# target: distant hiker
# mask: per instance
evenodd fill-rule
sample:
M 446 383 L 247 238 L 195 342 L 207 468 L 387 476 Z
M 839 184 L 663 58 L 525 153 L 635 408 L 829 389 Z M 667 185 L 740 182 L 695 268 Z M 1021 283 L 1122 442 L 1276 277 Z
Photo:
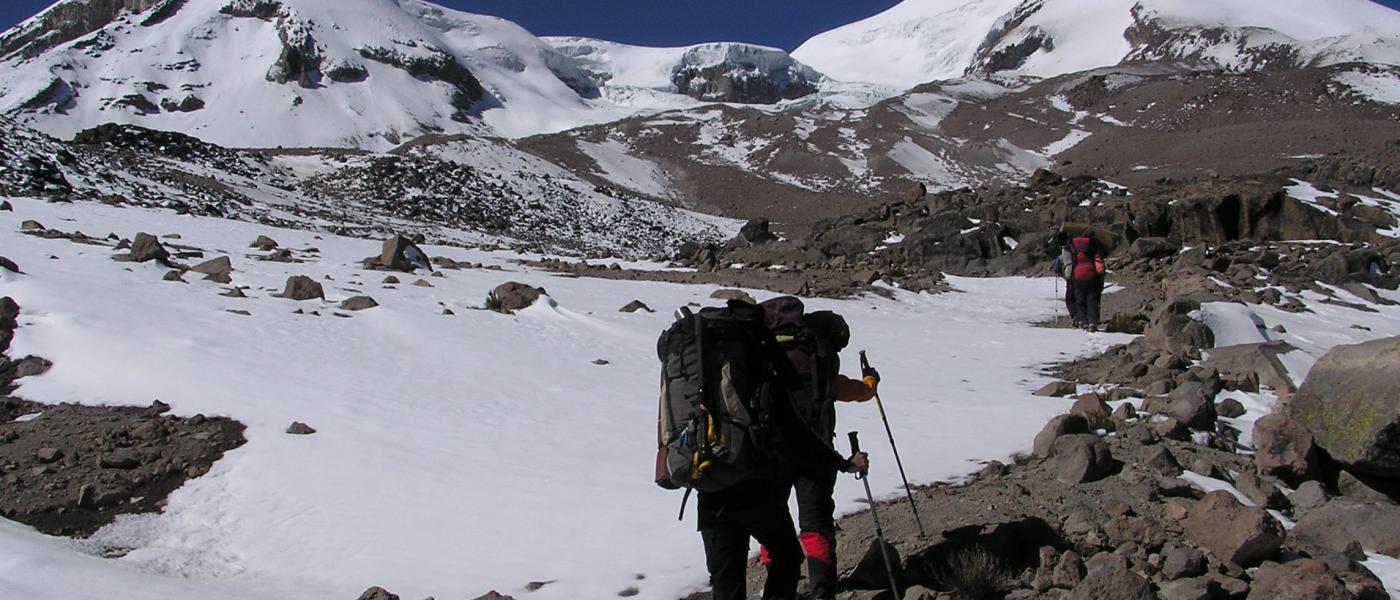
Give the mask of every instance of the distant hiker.
M 1082 327 L 1083 318 L 1075 299 L 1073 280 L 1073 256 L 1070 251 L 1070 237 L 1065 231 L 1055 233 L 1054 240 L 1055 244 L 1059 249 L 1059 253 L 1051 265 L 1051 271 L 1065 280 L 1064 302 L 1075 328 Z
M 1098 243 L 1089 231 L 1070 239 L 1070 247 L 1072 275 L 1076 310 L 1076 314 L 1080 317 L 1082 326 L 1092 332 L 1097 330 L 1100 317 L 1100 301 L 1104 285 L 1105 265 L 1102 251 Z
M 849 343 L 850 331 L 845 319 L 829 310 L 805 313 L 801 299 L 785 296 L 768 300 L 759 305 L 765 310 L 765 321 L 799 377 L 788 384 L 788 394 L 797 413 L 812 432 L 829 448 L 833 448 L 836 429 L 835 402 L 865 402 L 874 397 L 880 376 L 873 368 L 864 372 L 862 380 L 854 380 L 840 374 L 839 352 Z M 823 471 L 791 472 L 792 487 L 796 494 L 801 545 L 806 558 L 811 599 L 822 600 L 834 598 L 837 581 L 837 559 L 835 548 L 834 489 L 839 469 L 828 468 Z M 784 490 L 782 502 L 786 504 L 787 494 Z
M 796 599 L 803 553 L 785 500 L 793 473 L 816 478 L 835 471 L 858 472 L 868 468 L 868 457 L 862 452 L 847 459 L 817 437 L 797 413 L 787 391 L 798 375 L 764 323 L 764 308 L 732 300 L 725 308 L 708 308 L 692 313 L 683 307 L 681 317 L 658 339 L 658 354 L 663 364 L 658 422 L 657 484 L 668 489 L 687 489 L 680 511 L 693 490 L 697 496 L 698 529 L 703 540 L 714 600 L 744 600 L 749 539 L 754 538 L 767 549 L 767 576 L 762 599 Z

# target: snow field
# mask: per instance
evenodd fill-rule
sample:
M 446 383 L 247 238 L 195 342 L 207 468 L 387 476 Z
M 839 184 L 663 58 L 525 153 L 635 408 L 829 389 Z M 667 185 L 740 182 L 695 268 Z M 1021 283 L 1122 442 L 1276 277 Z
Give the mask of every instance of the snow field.
M 521 269 L 510 253 L 431 247 L 428 254 L 502 266 L 506 271 L 450 271 L 420 288 L 408 274 L 396 291 L 381 288 L 382 272 L 360 271 L 358 261 L 379 251 L 379 242 L 168 213 L 15 199 L 15 213 L 0 213 L 0 245 L 28 274 L 0 282 L 0 294 L 14 296 L 24 311 L 12 354 L 39 354 L 56 362 L 50 373 L 23 381 L 21 396 L 43 402 L 144 405 L 159 397 L 178 414 L 225 414 L 246 423 L 248 442 L 171 496 L 165 514 L 125 518 L 80 545 L 0 520 L 0 591 L 36 598 L 97 598 L 121 588 L 125 598 L 347 598 L 377 584 L 406 597 L 470 597 L 492 589 L 518 594 L 529 581 L 551 581 L 531 598 L 606 598 L 635 585 L 639 597 L 671 600 L 703 585 L 706 574 L 693 518 L 674 520 L 680 497 L 650 483 L 658 365 L 653 343 L 676 307 L 691 302 L 709 305 L 710 286 L 574 279 Z M 839 310 L 853 326 L 844 372 L 856 373 L 855 350 L 866 349 L 886 380 L 881 391 L 911 482 L 957 479 L 979 468 L 979 462 L 1028 450 L 1034 433 L 1069 403 L 1030 395 L 1048 379 L 1036 367 L 1098 350 L 1115 335 L 1087 339 L 1082 332 L 1033 328 L 1026 323 L 1053 316 L 1060 304 L 1046 279 L 951 280 L 959 292 L 930 296 L 896 292 L 896 299 L 811 300 L 809 308 Z M 181 233 L 181 243 L 232 256 L 235 284 L 251 286 L 248 299 L 223 298 L 220 286 L 189 276 L 189 283 L 160 282 L 164 267 L 110 261 L 111 249 L 29 237 L 15 231 L 23 218 L 89 234 Z M 874 405 L 842 405 L 839 429 L 864 432 L 874 465 L 871 480 L 881 498 L 903 494 Z M 538 304 L 514 317 L 470 309 L 507 279 L 545 287 L 558 305 Z M 318 247 L 320 259 L 299 265 L 254 261 L 245 246 L 261 233 L 289 248 Z M 325 285 L 329 302 L 299 302 L 269 297 L 293 274 L 307 274 Z M 362 292 L 382 306 L 338 319 L 335 303 Z M 857 510 L 860 484 L 844 477 L 837 492 L 841 512 Z M 102 545 L 135 548 L 122 559 L 98 560 L 78 551 Z M 636 297 L 659 312 L 623 314 L 616 309 Z M 294 419 L 319 430 L 309 437 L 282 433 Z

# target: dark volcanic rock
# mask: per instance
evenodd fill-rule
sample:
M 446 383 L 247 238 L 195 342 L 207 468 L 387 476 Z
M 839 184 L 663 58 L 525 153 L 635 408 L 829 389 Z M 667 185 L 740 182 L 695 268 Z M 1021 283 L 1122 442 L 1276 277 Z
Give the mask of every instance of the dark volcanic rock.
M 1203 431 L 1214 431 L 1217 417 L 1212 396 L 1201 383 L 1189 382 L 1179 386 L 1168 395 L 1170 402 L 1167 407 L 1166 414 L 1192 429 Z
M 366 589 L 356 600 L 400 600 L 401 597 L 377 586 Z
M 164 262 L 169 259 L 169 252 L 159 241 L 155 236 L 140 231 L 133 240 L 129 257 L 132 262 L 145 262 L 153 260 Z
M 358 311 L 376 307 L 380 305 L 371 297 L 367 296 L 356 296 L 345 300 L 340 304 L 340 308 L 353 311 Z
M 314 434 L 316 430 L 303 422 L 296 421 L 289 426 L 286 431 L 287 434 L 298 435 L 307 435 Z
M 1040 458 L 1047 458 L 1051 456 L 1055 442 L 1062 436 L 1073 434 L 1085 434 L 1089 433 L 1087 421 L 1081 415 L 1059 415 L 1051 420 L 1035 437 L 1033 446 L 1034 450 L 1034 455 Z
M 1153 600 L 1154 596 L 1151 583 L 1133 571 L 1127 559 L 1119 555 L 1102 554 L 1088 561 L 1088 572 L 1085 578 L 1070 591 L 1070 600 Z
M 645 311 L 649 313 L 656 312 L 640 300 L 633 300 L 633 301 L 624 306 L 619 309 L 619 312 L 633 313 L 639 311 Z
M 1334 347 L 1316 363 L 1303 384 L 1287 405 L 1288 414 L 1310 430 L 1318 445 L 1334 459 L 1355 471 L 1385 478 L 1400 479 L 1400 418 L 1400 368 L 1400 336 L 1355 345 Z

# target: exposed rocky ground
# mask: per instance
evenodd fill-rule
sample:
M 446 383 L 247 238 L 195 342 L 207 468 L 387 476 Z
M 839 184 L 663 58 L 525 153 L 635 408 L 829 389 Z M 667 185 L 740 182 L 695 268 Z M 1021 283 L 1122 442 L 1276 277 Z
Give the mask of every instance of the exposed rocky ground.
M 52 535 L 87 536 L 122 514 L 159 511 L 168 495 L 188 480 L 205 474 L 224 453 L 243 444 L 243 425 L 225 417 L 178 417 L 167 414 L 171 406 L 157 399 L 147 408 L 38 404 L 13 395 L 22 378 L 42 375 L 52 364 L 32 355 L 14 361 L 6 354 L 21 310 L 9 296 L 0 299 L 0 425 L 0 476 L 7 492 L 0 496 L 0 515 Z

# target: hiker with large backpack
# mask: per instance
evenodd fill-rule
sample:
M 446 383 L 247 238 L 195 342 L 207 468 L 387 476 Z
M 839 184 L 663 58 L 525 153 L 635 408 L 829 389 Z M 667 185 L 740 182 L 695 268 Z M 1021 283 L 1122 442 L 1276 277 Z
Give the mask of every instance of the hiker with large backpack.
M 1078 328 L 1082 326 L 1083 319 L 1076 301 L 1073 266 L 1074 260 L 1070 250 L 1070 239 L 1068 233 L 1059 230 L 1054 237 L 1054 242 L 1059 251 L 1050 268 L 1057 276 L 1065 280 L 1065 288 L 1064 301 L 1074 327 Z
M 1082 234 L 1071 238 L 1069 247 L 1072 260 L 1071 264 L 1076 310 L 1083 326 L 1092 332 L 1096 331 L 1100 320 L 1100 301 L 1104 285 L 1105 266 L 1103 253 L 1098 243 L 1088 230 Z
M 658 340 L 658 354 L 663 364 L 658 421 L 657 485 L 670 489 L 685 489 L 680 511 L 683 518 L 687 498 L 696 495 L 696 511 L 715 600 L 742 600 L 745 596 L 749 537 L 766 547 L 768 575 L 762 597 L 766 599 L 795 599 L 803 553 L 785 501 L 793 472 L 811 476 L 836 471 L 859 472 L 868 468 L 868 457 L 860 452 L 847 459 L 812 433 L 795 409 L 789 392 L 801 377 L 765 323 L 764 308 L 732 300 L 725 308 L 706 308 L 694 313 L 683 307 L 681 316 Z
M 797 379 L 789 383 L 788 394 L 796 411 L 808 428 L 829 448 L 834 449 L 836 429 L 835 402 L 863 402 L 874 398 L 880 375 L 872 368 L 866 368 L 860 381 L 840 375 L 839 353 L 849 343 L 850 331 L 845 319 L 830 310 L 805 313 L 801 300 L 790 295 L 763 301 L 765 322 L 797 374 Z M 795 471 L 790 474 L 798 508 L 799 539 L 806 558 L 811 599 L 824 600 L 834 598 L 837 582 L 837 559 L 835 549 L 834 489 L 839 469 L 828 468 L 823 471 Z M 782 497 L 786 504 L 786 490 Z

